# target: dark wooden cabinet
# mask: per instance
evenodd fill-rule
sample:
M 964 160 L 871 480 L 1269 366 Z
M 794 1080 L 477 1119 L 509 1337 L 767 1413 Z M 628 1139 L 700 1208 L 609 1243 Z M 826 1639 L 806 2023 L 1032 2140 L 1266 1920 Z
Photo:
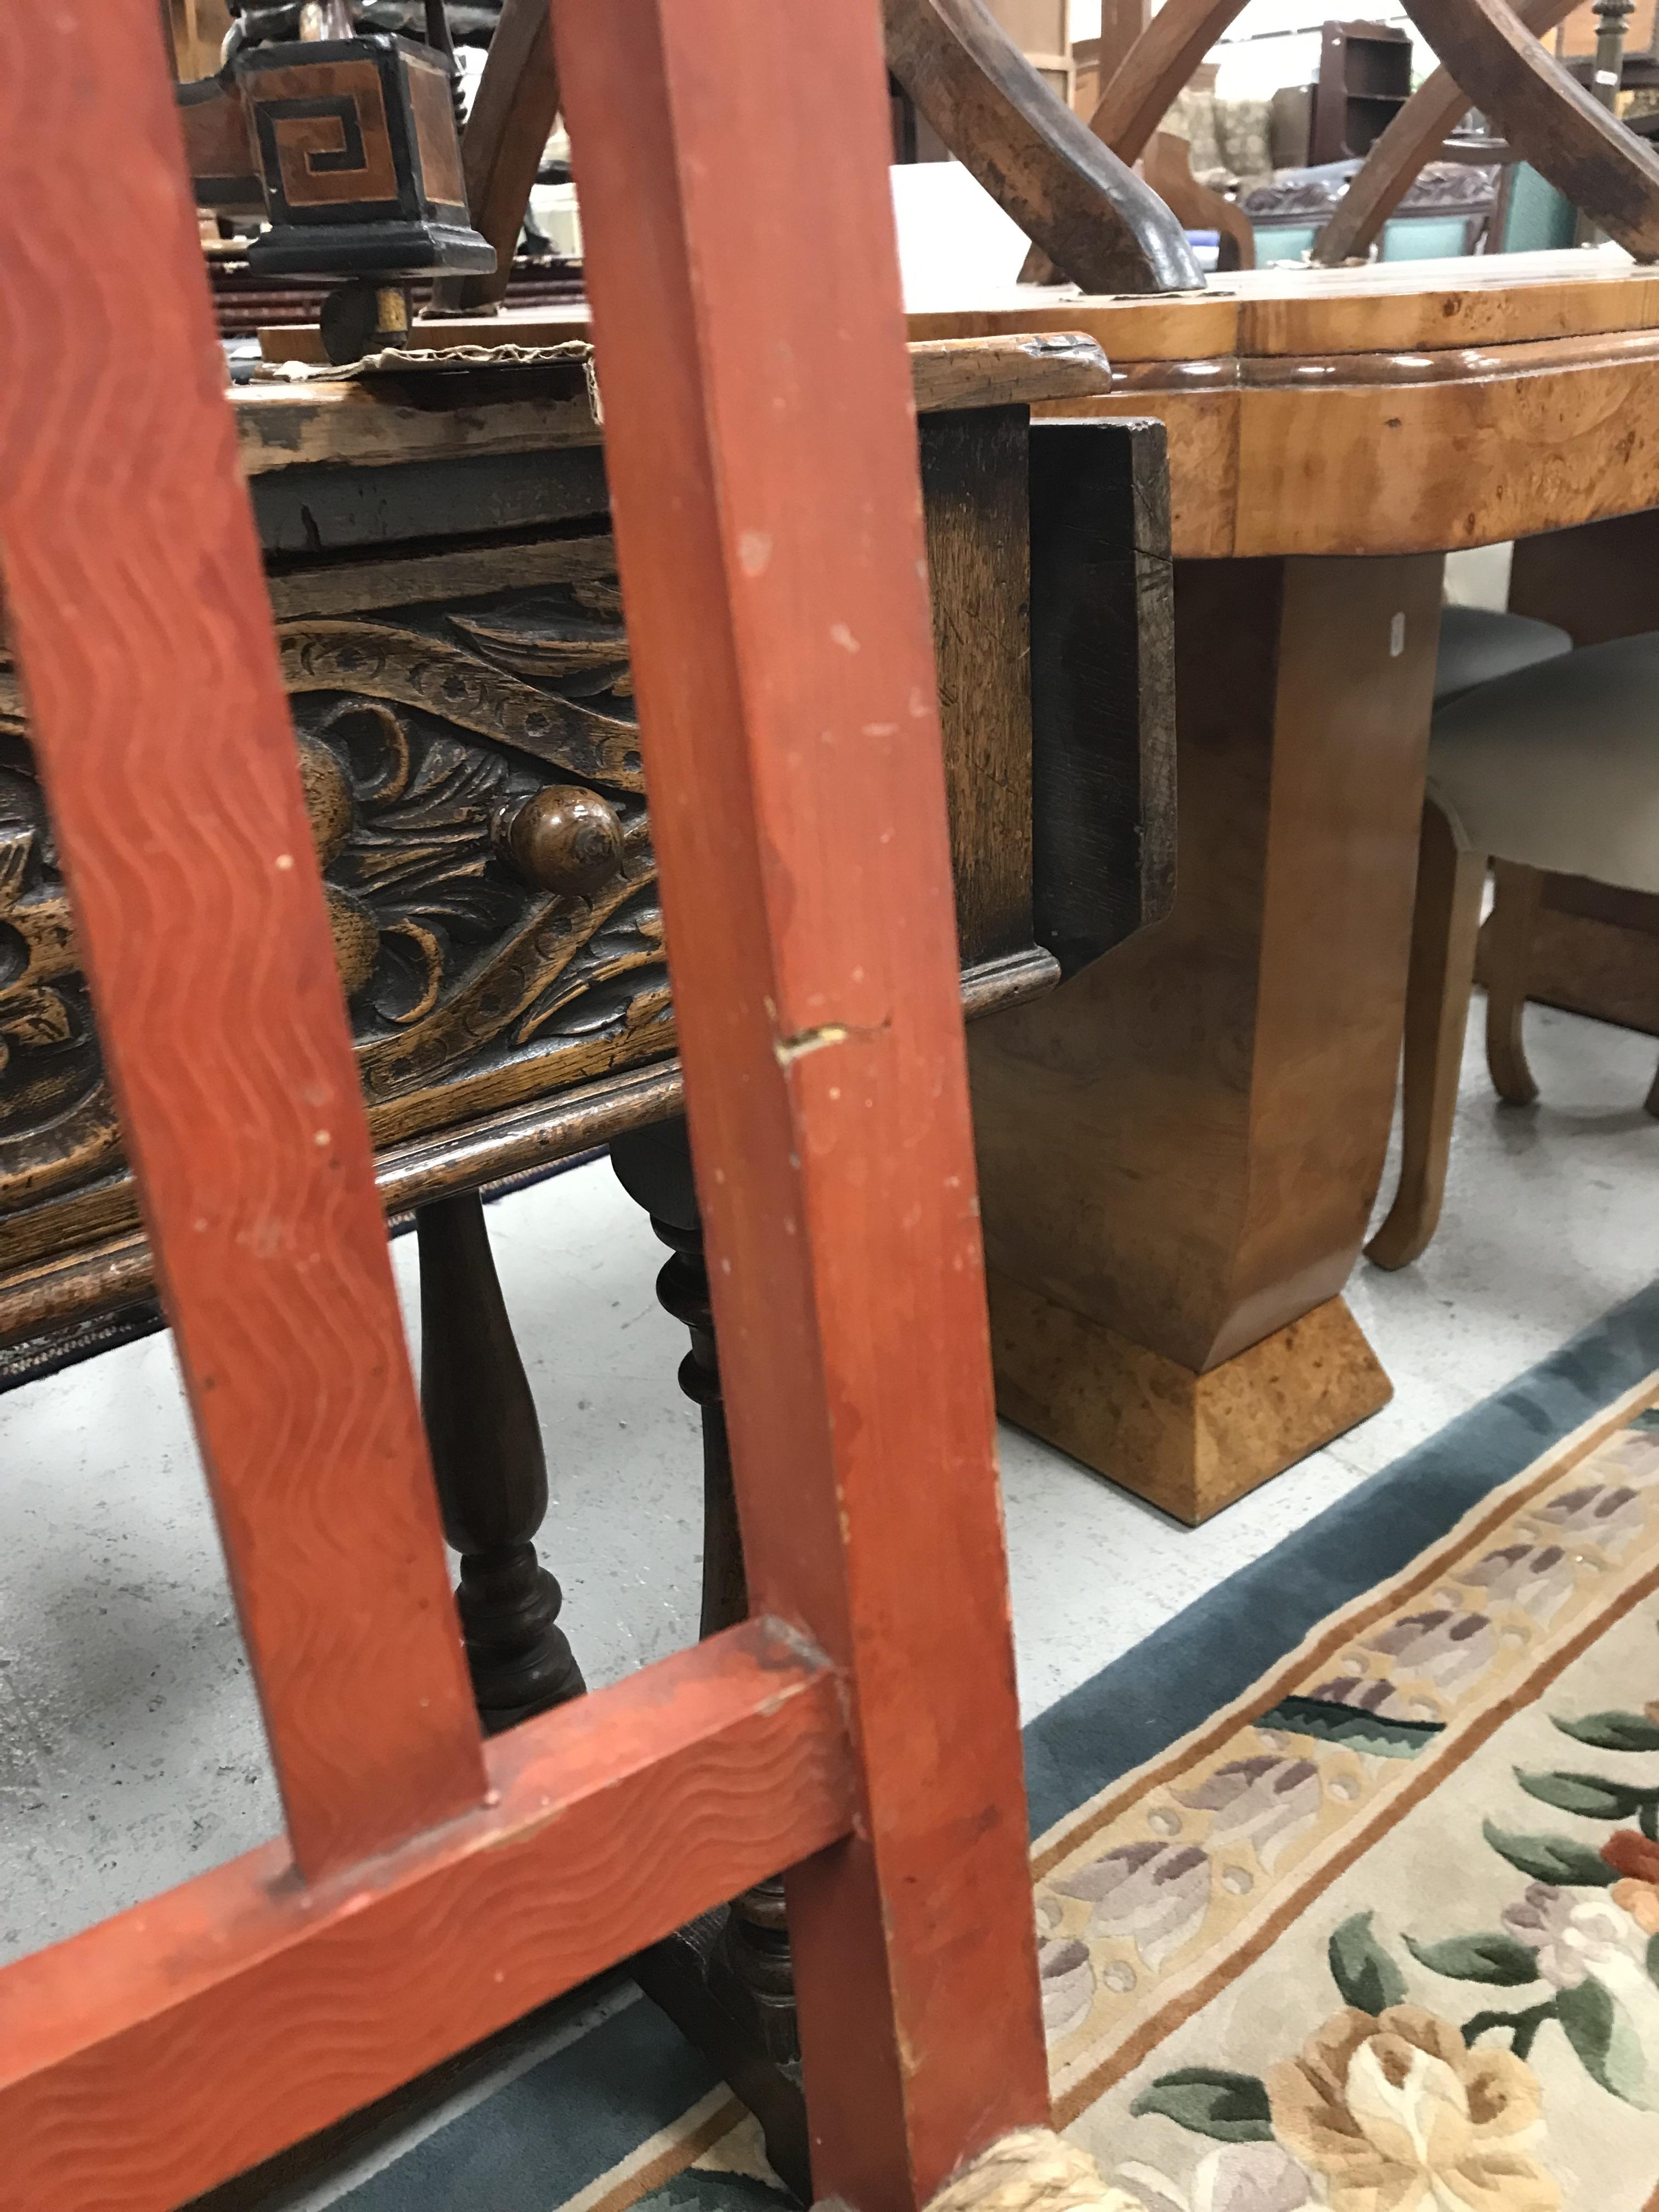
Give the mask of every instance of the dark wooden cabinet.
M 1320 71 L 1313 101 L 1310 160 L 1315 166 L 1364 155 L 1410 95 L 1413 45 L 1407 31 L 1382 22 L 1327 21 L 1322 27 Z

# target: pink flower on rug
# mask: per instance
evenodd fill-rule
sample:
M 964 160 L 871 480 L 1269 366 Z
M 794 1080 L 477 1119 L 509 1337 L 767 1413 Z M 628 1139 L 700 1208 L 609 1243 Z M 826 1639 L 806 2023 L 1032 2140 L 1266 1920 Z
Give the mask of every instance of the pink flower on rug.
M 1130 1937 L 1146 1964 L 1155 1969 L 1195 1932 L 1206 1915 L 1211 1893 L 1211 1869 L 1205 1852 L 1195 1847 L 1149 1840 L 1118 1846 L 1049 1886 L 1060 1893 L 1091 1903 L 1090 1930 Z
M 1589 1973 L 1605 1969 L 1618 1959 L 1644 1960 L 1646 1941 L 1636 1921 L 1613 1893 L 1583 1898 L 1564 1889 L 1537 1882 L 1530 1884 L 1522 1899 L 1504 1911 L 1501 1920 L 1506 1931 L 1536 1951 L 1539 1975 L 1559 1990 L 1577 1987 Z
M 1266 2077 L 1273 2127 L 1279 2141 L 1324 2180 L 1330 2212 L 1439 2212 L 1454 2206 L 1472 2212 L 1559 2212 L 1559 2186 L 1532 2154 L 1541 2131 L 1541 2092 L 1528 2066 L 1505 2049 L 1467 2046 L 1456 2027 L 1421 2008 L 1402 2004 L 1373 2015 L 1347 2008 L 1315 2033 L 1297 2059 L 1274 2067 Z
M 1264 1866 L 1271 1871 L 1285 1845 L 1314 1822 L 1321 1808 L 1322 1793 L 1317 1768 L 1306 1759 L 1267 1755 L 1233 1761 L 1218 1767 L 1191 1791 L 1175 1791 L 1177 1802 L 1188 1808 L 1214 1812 L 1210 1840 L 1238 1838 L 1252 1842 Z
M 1632 1916 L 1640 1929 L 1649 1936 L 1659 1935 L 1659 1844 L 1635 1830 L 1619 1831 L 1601 1848 L 1601 1859 L 1624 1878 L 1613 1884 L 1610 1894 L 1614 1903 Z

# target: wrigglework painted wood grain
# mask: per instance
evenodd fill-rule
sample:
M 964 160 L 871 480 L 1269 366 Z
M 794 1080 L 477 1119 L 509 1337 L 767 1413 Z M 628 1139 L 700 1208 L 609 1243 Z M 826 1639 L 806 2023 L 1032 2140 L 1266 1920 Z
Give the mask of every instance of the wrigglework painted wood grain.
M 636 635 L 635 661 L 749 1587 L 757 1605 L 801 1623 L 842 1667 L 863 1778 L 856 1833 L 787 1876 L 816 2189 L 874 2212 L 913 2212 L 967 2154 L 1048 2113 L 967 1091 L 916 449 L 889 191 L 890 114 L 873 8 L 757 9 L 747 0 L 564 0 L 554 26 L 582 204 L 620 564 Z M 708 66 L 710 30 L 726 32 L 729 72 Z
M 1000 1413 L 1191 1526 L 1200 1522 L 1381 1408 L 1393 1388 L 1344 1301 L 1336 1297 L 1204 1374 L 1194 1371 L 993 1271 L 988 1278 Z
M 1475 104 L 1520 153 L 1581 210 L 1631 252 L 1649 260 L 1659 255 L 1659 156 L 1548 53 L 1505 0 L 1404 0 L 1408 13 Z
M 8 615 L 99 1025 L 138 1181 L 299 1866 L 314 1878 L 477 1803 L 484 1779 L 316 860 L 268 619 L 165 61 L 151 15 L 61 0 L 15 12 L 0 98 L 0 512 Z M 88 232 L 62 190 L 64 148 L 94 143 L 125 180 L 118 236 Z M 15 876 L 25 839 L 5 848 Z
M 1437 158 L 1443 142 L 1470 107 L 1470 98 L 1447 68 L 1441 67 L 1419 85 L 1374 143 L 1313 245 L 1312 257 L 1316 264 L 1331 265 L 1366 254 L 1426 163 Z M 1542 38 L 1560 22 L 1580 0 L 1522 0 L 1517 14 L 1529 33 Z
M 758 1620 L 496 1738 L 489 1747 L 489 1805 L 321 1888 L 304 1891 L 286 1877 L 283 1851 L 271 1844 L 0 1972 L 0 2112 L 12 2201 L 33 2212 L 162 2212 L 356 2108 L 719 1902 L 734 1889 L 842 1836 L 853 1816 L 852 1765 L 833 1678 L 822 1659 Z
M 992 1269 L 1195 1375 L 1207 1374 L 1340 1293 L 1358 1255 L 1386 1151 L 1401 1030 L 1413 875 L 1438 613 L 1439 561 L 1178 562 L 1176 583 L 1179 872 L 1172 915 L 1033 1005 L 978 1025 L 970 1040 L 987 1249 Z

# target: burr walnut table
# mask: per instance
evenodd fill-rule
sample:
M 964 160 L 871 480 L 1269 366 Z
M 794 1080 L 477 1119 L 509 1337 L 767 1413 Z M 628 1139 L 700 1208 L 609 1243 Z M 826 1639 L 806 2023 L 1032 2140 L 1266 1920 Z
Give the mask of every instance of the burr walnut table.
M 1169 428 L 1179 780 L 1177 894 L 1169 919 L 1036 1004 L 980 1028 L 971 1047 L 1000 1391 L 1004 1413 L 1186 1518 L 1196 1521 L 1382 1406 L 1391 1386 L 1342 1298 L 1380 1179 L 1395 1095 L 1443 552 L 1659 506 L 1659 278 L 1607 251 L 1240 276 L 1181 299 L 1109 301 L 1023 289 L 963 312 L 912 318 L 913 337 L 1041 330 L 1055 319 L 1097 337 L 1113 362 L 1114 391 L 1063 411 L 1158 416 Z

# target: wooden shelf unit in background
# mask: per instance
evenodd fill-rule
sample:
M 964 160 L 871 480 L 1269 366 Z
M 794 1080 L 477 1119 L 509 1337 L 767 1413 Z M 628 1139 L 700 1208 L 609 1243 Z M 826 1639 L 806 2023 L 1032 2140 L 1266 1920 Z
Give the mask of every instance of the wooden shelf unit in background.
M 1409 97 L 1412 88 L 1412 42 L 1406 30 L 1380 22 L 1328 21 L 1323 26 L 1319 78 L 1314 93 L 1310 161 L 1315 166 L 1364 155 Z

